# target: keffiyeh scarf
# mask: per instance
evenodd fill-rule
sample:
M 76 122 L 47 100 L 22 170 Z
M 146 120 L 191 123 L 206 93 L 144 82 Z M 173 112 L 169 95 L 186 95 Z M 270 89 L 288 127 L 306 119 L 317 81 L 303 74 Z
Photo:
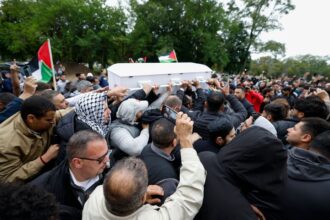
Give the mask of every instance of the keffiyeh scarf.
M 86 95 L 79 99 L 75 106 L 75 110 L 79 119 L 88 125 L 95 131 L 104 136 L 106 135 L 109 128 L 110 123 L 105 123 L 104 116 L 103 117 L 104 111 L 104 104 L 108 97 L 104 94 L 98 93 L 89 93 L 91 94 L 86 94 Z

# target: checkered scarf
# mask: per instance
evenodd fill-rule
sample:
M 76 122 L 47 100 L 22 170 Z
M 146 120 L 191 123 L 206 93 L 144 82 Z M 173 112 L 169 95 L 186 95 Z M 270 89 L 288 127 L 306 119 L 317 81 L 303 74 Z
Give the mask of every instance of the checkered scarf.
M 79 99 L 75 106 L 75 110 L 79 119 L 88 125 L 95 131 L 104 136 L 107 134 L 109 127 L 110 123 L 106 124 L 103 116 L 104 110 L 104 103 L 107 99 L 107 96 L 105 94 L 97 93 L 90 93 L 83 96 L 83 97 Z

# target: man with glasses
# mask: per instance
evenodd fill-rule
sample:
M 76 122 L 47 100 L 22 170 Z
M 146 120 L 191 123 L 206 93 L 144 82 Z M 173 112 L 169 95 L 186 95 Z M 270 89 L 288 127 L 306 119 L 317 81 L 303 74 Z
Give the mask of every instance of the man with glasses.
M 67 146 L 67 159 L 52 170 L 40 176 L 31 182 L 30 184 L 43 188 L 49 192 L 54 194 L 57 200 L 60 204 L 60 217 L 67 219 L 81 219 L 81 212 L 84 204 L 87 200 L 89 196 L 97 186 L 102 184 L 103 180 L 103 174 L 106 168 L 109 168 L 109 157 L 111 150 L 109 150 L 106 141 L 103 136 L 93 131 L 88 130 L 84 130 L 76 133 L 71 137 Z
M 151 206 L 147 204 L 149 195 L 148 190 L 148 171 L 143 161 L 134 157 L 126 158 L 117 162 L 107 175 L 102 186 L 98 186 L 91 195 L 84 207 L 83 214 L 83 220 L 115 220 L 130 220 L 134 219 L 147 220 L 182 220 L 193 219 L 202 205 L 206 175 L 205 170 L 192 146 L 193 137 L 192 133 L 193 127 L 193 121 L 185 114 L 178 112 L 176 119 L 175 133 L 181 147 L 180 151 L 182 162 L 182 166 L 180 172 L 180 182 L 175 192 L 166 200 L 162 206 Z

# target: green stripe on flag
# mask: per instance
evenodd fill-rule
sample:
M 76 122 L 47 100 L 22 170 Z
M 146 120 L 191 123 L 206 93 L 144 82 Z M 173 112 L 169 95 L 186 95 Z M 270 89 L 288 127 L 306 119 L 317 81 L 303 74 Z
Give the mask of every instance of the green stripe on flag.
M 162 63 L 169 63 L 176 62 L 176 60 L 170 59 L 165 59 L 167 60 L 163 59 L 165 60 L 159 60 L 161 64 Z
M 40 61 L 40 66 L 41 78 L 41 82 L 48 83 L 51 79 L 53 75 L 52 69 L 51 69 L 42 61 Z

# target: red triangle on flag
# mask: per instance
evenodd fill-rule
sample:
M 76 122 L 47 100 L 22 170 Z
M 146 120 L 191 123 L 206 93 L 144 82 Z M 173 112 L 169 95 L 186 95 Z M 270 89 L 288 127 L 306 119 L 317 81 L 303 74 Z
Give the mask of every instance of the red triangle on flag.
M 51 54 L 50 49 L 49 42 L 48 40 L 39 48 L 38 53 L 38 60 L 39 62 L 42 61 L 49 67 L 47 68 L 53 69 L 52 63 L 51 60 Z
M 176 54 L 175 54 L 174 50 L 172 50 L 169 55 L 169 59 L 170 58 L 174 60 L 177 60 Z

